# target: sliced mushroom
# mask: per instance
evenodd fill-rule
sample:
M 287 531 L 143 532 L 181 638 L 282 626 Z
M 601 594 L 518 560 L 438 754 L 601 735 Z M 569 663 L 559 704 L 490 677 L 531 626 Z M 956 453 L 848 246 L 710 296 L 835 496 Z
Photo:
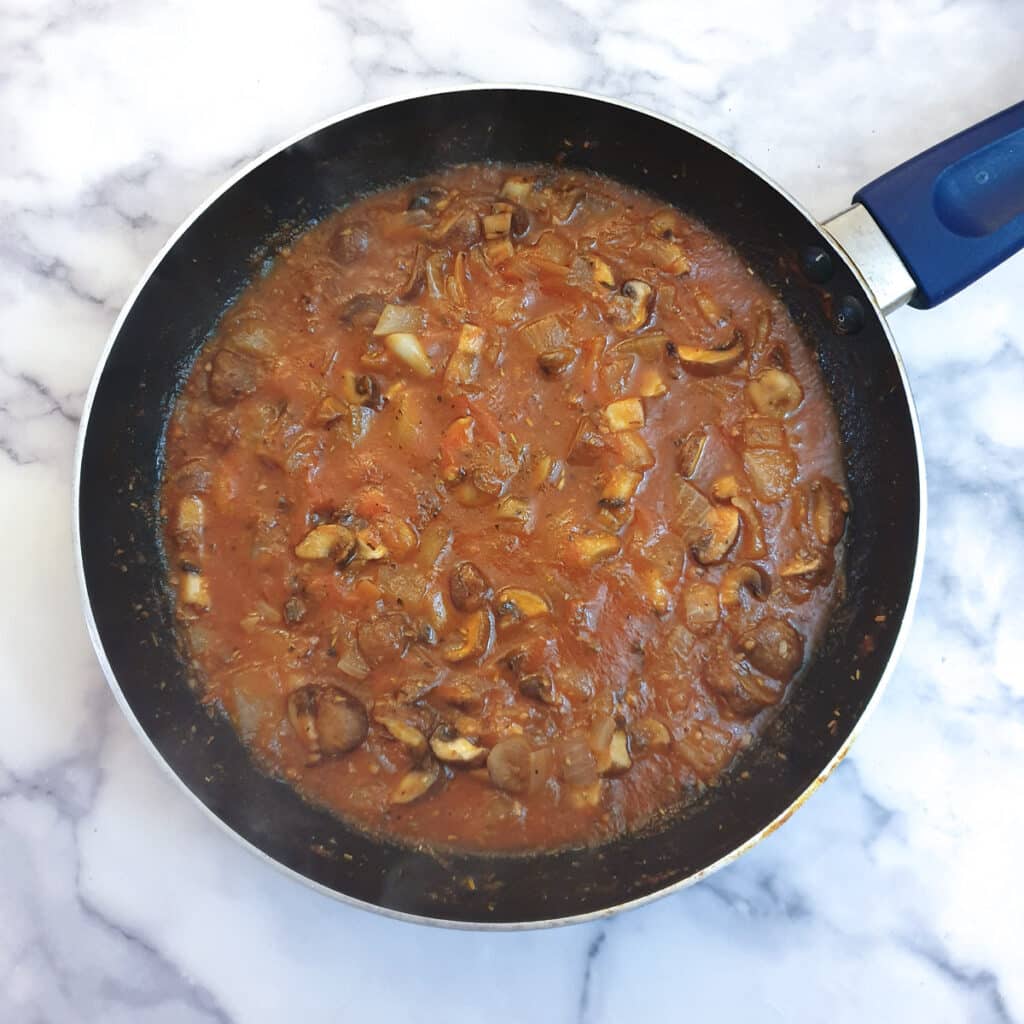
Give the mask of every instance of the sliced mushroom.
M 343 264 L 351 263 L 365 255 L 369 247 L 370 234 L 367 225 L 363 223 L 357 223 L 342 226 L 334 233 L 327 246 L 329 255 L 337 262 Z
M 315 685 L 306 685 L 292 692 L 287 699 L 287 712 L 289 721 L 293 729 L 314 756 L 319 759 L 319 748 L 316 721 L 317 693 Z
M 534 523 L 534 512 L 531 503 L 525 499 L 511 496 L 507 496 L 499 500 L 495 508 L 495 518 L 500 520 L 518 523 L 528 532 L 532 530 Z
M 524 695 L 548 705 L 554 705 L 558 703 L 558 697 L 551 674 L 545 669 L 524 676 L 519 680 L 518 689 Z
M 674 441 L 677 450 L 676 461 L 677 472 L 684 478 L 690 478 L 695 474 L 707 442 L 707 435 L 703 429 L 697 429 Z
M 405 655 L 412 638 L 412 632 L 408 618 L 403 613 L 394 612 L 380 615 L 367 622 L 360 622 L 356 629 L 356 641 L 361 655 L 371 667 L 400 658 Z
M 413 300 L 422 290 L 425 283 L 425 266 L 427 254 L 427 248 L 421 244 L 417 244 L 411 266 L 405 282 L 399 292 L 398 297 L 404 301 Z
M 761 567 L 748 563 L 729 568 L 722 576 L 721 585 L 721 603 L 727 609 L 740 606 L 742 602 L 742 592 L 746 591 L 759 601 L 766 599 L 771 589 L 770 578 Z
M 408 211 L 420 210 L 433 211 L 443 207 L 446 203 L 444 202 L 448 195 L 448 190 L 438 185 L 430 185 L 423 188 L 411 197 L 407 207 Z
M 256 359 L 222 348 L 212 357 L 208 379 L 208 390 L 211 398 L 216 404 L 227 405 L 236 402 L 256 391 L 262 377 L 262 367 Z
M 329 523 L 318 526 L 308 533 L 294 549 L 297 557 L 304 560 L 320 560 L 333 559 L 337 565 L 347 564 L 352 558 L 356 549 L 356 537 L 351 529 L 340 524 Z
M 753 558 L 761 558 L 765 556 L 767 549 L 765 544 L 763 531 L 760 520 L 752 502 L 744 496 L 737 496 L 730 499 L 733 506 L 737 508 L 743 518 L 743 556 Z
M 845 531 L 846 517 L 849 510 L 849 502 L 843 491 L 830 480 L 822 479 L 811 482 L 809 489 L 808 514 L 810 524 L 816 538 L 822 545 L 830 547 L 838 543 Z
M 357 294 L 347 301 L 341 308 L 339 312 L 339 318 L 342 323 L 352 327 L 369 330 L 376 326 L 385 305 L 384 300 L 380 295 L 372 294 Z
M 656 237 L 669 240 L 674 240 L 680 237 L 684 228 L 682 219 L 676 210 L 664 209 L 653 215 L 648 224 L 648 231 Z
M 524 588 L 506 587 L 497 594 L 496 609 L 499 625 L 503 626 L 515 622 L 537 618 L 549 614 L 551 610 L 550 603 L 541 595 Z
M 383 407 L 383 400 L 378 383 L 374 377 L 364 374 L 356 374 L 349 371 L 343 375 L 342 391 L 345 399 L 353 405 L 379 410 Z
M 493 633 L 493 618 L 488 608 L 482 608 L 468 615 L 462 640 L 445 651 L 444 658 L 450 662 L 460 662 L 483 657 L 489 649 Z
M 612 322 L 623 331 L 637 331 L 647 322 L 653 305 L 654 291 L 650 285 L 640 279 L 630 279 L 623 284 L 619 295 L 609 300 L 609 311 Z
M 572 366 L 576 359 L 578 354 L 575 349 L 566 346 L 553 348 L 539 354 L 537 358 L 538 366 L 545 375 L 556 376 L 562 373 Z
M 692 546 L 694 556 L 702 565 L 713 565 L 723 560 L 735 542 L 739 532 L 740 519 L 738 510 L 731 506 L 714 506 L 709 509 L 704 520 L 704 528 L 699 538 Z
M 779 575 L 785 579 L 801 579 L 810 583 L 819 582 L 823 579 L 828 562 L 822 554 L 802 549 L 792 558 L 780 568 Z
M 529 743 L 524 738 L 516 736 L 501 740 L 491 749 L 487 757 L 487 771 L 493 785 L 497 788 L 510 793 L 526 793 L 531 787 L 531 771 L 532 751 Z
M 660 330 L 648 330 L 642 333 L 632 335 L 615 344 L 612 348 L 612 352 L 633 355 L 646 362 L 653 363 L 661 359 L 670 340 L 667 334 Z
M 803 391 L 796 379 L 791 375 L 779 369 L 768 369 L 763 371 L 747 384 L 747 393 L 751 402 L 759 413 L 767 416 L 784 417 L 797 409 L 803 400 Z
M 726 326 L 728 319 L 714 298 L 702 289 L 698 288 L 694 294 L 694 300 L 702 317 L 711 328 L 720 328 Z M 740 337 L 735 337 L 734 341 L 740 341 Z
M 644 404 L 640 398 L 631 397 L 617 400 L 604 407 L 603 414 L 603 421 L 607 430 L 612 433 L 638 429 L 644 426 L 645 422 Z
M 407 772 L 401 779 L 390 795 L 389 800 L 391 804 L 402 805 L 411 803 L 421 798 L 433 787 L 440 777 L 440 767 L 436 761 L 430 759 L 424 764 Z
M 475 612 L 482 608 L 489 600 L 492 595 L 492 588 L 481 570 L 473 562 L 465 561 L 455 566 L 451 571 L 449 578 L 449 591 L 452 602 L 456 609 L 463 612 Z
M 668 749 L 671 743 L 671 735 L 668 729 L 663 723 L 652 717 L 645 717 L 638 720 L 631 731 L 631 747 L 639 753 L 650 752 L 660 752 Z
M 745 355 L 745 343 L 740 340 L 733 343 L 730 347 L 722 349 L 702 348 L 686 345 L 679 345 L 672 343 L 669 352 L 686 370 L 695 375 L 702 376 L 727 372 L 736 366 Z
M 361 702 L 337 687 L 329 685 L 309 684 L 292 692 L 288 697 L 287 708 L 290 723 L 309 751 L 313 763 L 323 756 L 338 756 L 354 749 L 362 743 L 368 733 L 368 720 L 365 708 Z
M 473 768 L 483 764 L 488 756 L 487 748 L 478 745 L 460 735 L 448 725 L 441 725 L 433 733 L 430 740 L 430 747 L 435 757 L 443 763 L 462 767 Z
M 356 531 L 355 537 L 356 541 L 356 556 L 363 561 L 378 561 L 387 557 L 389 552 L 378 531 L 370 528 L 365 528 Z
M 383 727 L 391 737 L 407 748 L 414 759 L 418 761 L 424 757 L 428 749 L 428 741 L 424 734 L 419 730 L 396 716 L 384 714 L 376 714 L 374 720 Z
M 711 487 L 711 494 L 713 498 L 719 501 L 727 501 L 739 495 L 739 482 L 734 474 L 726 474 L 713 481 Z
M 800 668 L 804 655 L 804 641 L 794 627 L 784 620 L 772 617 L 764 619 L 740 638 L 739 647 L 744 657 L 755 669 L 783 682 L 788 682 Z
M 317 704 L 316 723 L 321 753 L 326 756 L 337 756 L 351 751 L 362 743 L 368 733 L 368 720 L 366 710 L 362 703 L 336 687 L 328 686 L 321 689 Z

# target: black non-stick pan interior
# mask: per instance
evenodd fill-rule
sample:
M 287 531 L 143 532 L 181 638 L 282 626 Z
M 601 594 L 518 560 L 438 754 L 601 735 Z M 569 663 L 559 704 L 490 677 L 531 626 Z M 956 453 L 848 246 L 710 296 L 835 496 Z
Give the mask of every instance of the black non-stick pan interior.
M 322 128 L 255 167 L 203 210 L 160 261 L 125 317 L 99 380 L 83 446 L 78 516 L 86 584 L 98 635 L 116 682 L 139 724 L 183 783 L 229 827 L 276 861 L 338 893 L 390 910 L 455 922 L 534 922 L 591 913 L 642 898 L 698 873 L 734 851 L 779 816 L 830 764 L 876 691 L 907 605 L 917 550 L 920 484 L 911 411 L 896 361 L 868 297 L 813 223 L 756 173 L 701 138 L 642 113 L 590 98 L 533 90 L 480 89 L 403 100 L 357 114 Z M 817 351 L 841 421 L 851 499 L 847 597 L 814 664 L 766 734 L 731 775 L 685 814 L 652 831 L 593 849 L 527 856 L 443 855 L 378 841 L 301 801 L 290 788 L 256 771 L 227 720 L 200 708 L 174 638 L 171 603 L 163 588 L 157 507 L 162 433 L 176 389 L 218 316 L 279 246 L 312 221 L 363 193 L 459 163 L 481 160 L 565 163 L 613 176 L 691 211 L 731 240 L 754 268 L 778 290 Z M 799 269 L 808 247 L 822 247 L 829 256 L 814 263 L 816 278 L 830 257 L 835 272 L 816 284 Z M 856 316 L 844 318 L 854 333 L 839 334 L 833 322 L 852 297 L 865 314 L 859 331 Z

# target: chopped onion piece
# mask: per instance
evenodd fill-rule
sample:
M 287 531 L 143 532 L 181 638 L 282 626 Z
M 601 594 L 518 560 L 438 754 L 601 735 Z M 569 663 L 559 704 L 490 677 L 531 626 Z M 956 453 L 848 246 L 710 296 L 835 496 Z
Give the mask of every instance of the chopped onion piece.
M 425 316 L 422 310 L 414 306 L 387 304 L 382 311 L 373 332 L 374 336 L 386 336 L 398 333 L 411 333 L 421 330 L 425 323 Z
M 419 339 L 415 334 L 407 333 L 392 333 L 385 338 L 385 344 L 391 354 L 405 364 L 418 375 L 425 378 L 433 377 L 434 369 Z

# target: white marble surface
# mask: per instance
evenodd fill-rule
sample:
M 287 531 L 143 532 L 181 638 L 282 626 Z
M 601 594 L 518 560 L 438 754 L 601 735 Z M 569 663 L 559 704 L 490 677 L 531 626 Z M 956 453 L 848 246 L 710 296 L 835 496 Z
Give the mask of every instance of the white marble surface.
M 173 227 L 231 171 L 272 143 L 325 116 L 370 98 L 482 79 L 551 82 L 627 98 L 700 126 L 753 160 L 824 216 L 842 206 L 856 187 L 911 153 L 1021 98 L 1024 7 L 995 1 L 771 4 L 532 0 L 525 4 L 235 0 L 3 0 L 0 6 L 0 887 L 0 1021 L 156 1022 L 480 1019 L 497 1022 L 665 1020 L 1024 1022 L 1022 842 L 1024 838 L 1024 605 L 1015 575 L 1024 559 L 1024 331 L 1024 255 L 935 312 L 898 312 L 892 322 L 919 404 L 929 469 L 929 547 L 918 617 L 886 698 L 836 777 L 784 828 L 710 882 L 609 922 L 540 933 L 483 935 L 427 930 L 374 917 L 317 896 L 253 859 L 207 820 L 152 762 L 115 707 L 85 637 L 72 570 L 69 512 L 72 449 L 87 382 L 121 302 Z

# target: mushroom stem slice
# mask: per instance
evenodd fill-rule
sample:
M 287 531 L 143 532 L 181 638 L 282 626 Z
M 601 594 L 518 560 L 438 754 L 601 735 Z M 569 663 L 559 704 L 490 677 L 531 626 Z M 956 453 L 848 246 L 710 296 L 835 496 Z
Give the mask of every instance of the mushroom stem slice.
M 435 784 L 440 776 L 440 767 L 436 761 L 430 759 L 426 764 L 411 770 L 404 775 L 390 795 L 389 802 L 394 805 L 401 805 L 408 804 L 423 797 Z
M 452 765 L 473 768 L 480 766 L 487 759 L 488 750 L 457 734 L 446 725 L 441 725 L 433 734 L 430 740 L 430 747 L 434 755 L 439 761 Z
M 571 540 L 571 548 L 576 561 L 583 567 L 590 567 L 605 559 L 613 556 L 619 552 L 621 544 L 618 538 L 613 534 L 602 532 L 593 532 L 575 536 Z

